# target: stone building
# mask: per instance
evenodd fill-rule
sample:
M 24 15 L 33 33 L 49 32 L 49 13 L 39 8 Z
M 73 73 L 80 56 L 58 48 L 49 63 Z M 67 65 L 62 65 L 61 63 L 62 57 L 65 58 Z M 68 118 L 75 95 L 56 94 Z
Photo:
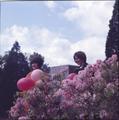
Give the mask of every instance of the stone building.
M 74 72 L 74 71 L 77 67 L 78 66 L 70 65 L 60 65 L 62 66 L 58 66 L 50 67 L 50 73 L 53 81 L 54 80 L 62 80 L 66 78 L 69 74 Z

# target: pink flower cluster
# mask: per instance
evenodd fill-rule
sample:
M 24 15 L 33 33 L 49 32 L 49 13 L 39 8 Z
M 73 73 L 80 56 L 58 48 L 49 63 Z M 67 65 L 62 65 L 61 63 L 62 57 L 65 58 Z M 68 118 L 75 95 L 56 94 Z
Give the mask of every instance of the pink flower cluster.
M 28 105 L 26 100 L 21 97 L 18 97 L 14 106 L 10 108 L 12 109 L 9 111 L 9 112 L 12 117 L 16 119 L 19 117 L 20 117 L 21 113 L 23 116 L 27 114 L 25 113 L 28 112 Z M 10 116 L 10 118 L 11 118 L 11 117 Z
M 20 117 L 24 117 L 24 116 L 30 119 L 41 120 L 47 119 L 57 120 L 61 120 L 65 119 L 70 120 L 76 119 L 74 120 L 86 120 L 84 119 L 93 120 L 98 120 L 96 119 L 104 120 L 108 119 L 109 120 L 118 120 L 119 116 L 119 109 L 118 111 L 119 105 L 119 73 L 119 61 L 117 61 L 117 57 L 118 56 L 114 55 L 112 57 L 105 61 L 97 60 L 96 64 L 90 65 L 88 65 L 85 69 L 81 71 L 76 75 L 74 75 L 72 79 L 71 79 L 67 77 L 66 79 L 62 80 L 61 84 L 58 84 L 57 89 L 54 84 L 54 80 L 50 80 L 49 82 L 45 82 L 41 85 L 43 86 L 38 86 L 35 88 L 26 92 L 22 99 L 18 97 L 16 101 L 14 106 L 11 108 L 10 113 L 10 117 L 20 119 Z M 28 106 L 28 111 L 23 113 L 18 111 L 20 107 L 24 106 L 24 102 L 27 102 Z M 55 83 L 57 84 L 58 81 L 56 79 Z

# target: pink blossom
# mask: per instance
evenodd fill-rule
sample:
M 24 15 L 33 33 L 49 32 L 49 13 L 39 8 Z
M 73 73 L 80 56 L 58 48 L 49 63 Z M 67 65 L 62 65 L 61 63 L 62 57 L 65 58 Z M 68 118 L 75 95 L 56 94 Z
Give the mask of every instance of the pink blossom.
M 103 119 L 108 117 L 108 114 L 106 110 L 101 110 L 99 114 L 100 118 Z
M 27 117 L 29 116 L 21 116 L 23 117 L 19 117 L 18 120 L 31 120 Z

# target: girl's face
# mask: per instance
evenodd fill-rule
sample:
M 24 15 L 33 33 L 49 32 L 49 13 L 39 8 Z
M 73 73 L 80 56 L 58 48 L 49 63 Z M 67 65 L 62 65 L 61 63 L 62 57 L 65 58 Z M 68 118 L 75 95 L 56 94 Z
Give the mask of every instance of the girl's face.
M 38 69 L 39 67 L 37 63 L 33 63 L 32 66 L 31 64 L 32 70 Z
M 79 65 L 83 64 L 82 63 L 82 60 L 76 56 L 74 58 L 75 63 Z

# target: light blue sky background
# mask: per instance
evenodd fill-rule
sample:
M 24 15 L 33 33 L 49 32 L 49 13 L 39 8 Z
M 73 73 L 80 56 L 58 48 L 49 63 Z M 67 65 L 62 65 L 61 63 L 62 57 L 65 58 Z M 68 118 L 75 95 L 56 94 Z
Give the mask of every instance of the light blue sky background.
M 56 65 L 71 64 L 75 64 L 72 57 L 77 50 L 81 50 L 86 52 L 88 59 L 88 63 L 94 63 L 98 59 L 105 59 L 105 43 L 107 34 L 109 29 L 108 25 L 111 18 L 113 9 L 114 1 L 96 1 L 98 2 L 92 1 L 12 1 L 10 2 L 1 2 L 1 32 L 0 34 L 1 38 L 0 47 L 2 55 L 11 48 L 15 40 L 16 40 L 20 43 L 22 51 L 29 54 L 33 53 L 34 51 L 42 54 L 45 58 L 46 63 L 52 66 Z
M 21 26 L 25 26 L 30 27 L 35 25 L 36 26 L 41 27 L 45 27 L 51 30 L 52 31 L 64 33 L 65 31 L 65 35 L 69 38 L 75 39 L 74 40 L 79 38 L 79 36 L 80 35 L 81 38 L 81 31 L 79 32 L 79 29 L 75 29 L 77 28 L 73 25 L 75 24 L 68 21 L 62 17 L 63 16 L 57 13 L 61 13 L 65 10 L 71 6 L 68 1 L 62 2 L 64 1 L 58 1 L 56 2 L 57 4 L 54 11 L 52 7 L 49 11 L 49 7 L 46 6 L 43 1 L 21 1 L 17 1 L 15 2 L 2 2 L 1 11 L 2 9 L 1 15 L 1 19 L 2 23 L 1 26 L 3 31 L 6 27 L 9 27 L 15 24 Z M 77 34 L 78 31 L 79 33 L 80 34 L 78 36 Z

